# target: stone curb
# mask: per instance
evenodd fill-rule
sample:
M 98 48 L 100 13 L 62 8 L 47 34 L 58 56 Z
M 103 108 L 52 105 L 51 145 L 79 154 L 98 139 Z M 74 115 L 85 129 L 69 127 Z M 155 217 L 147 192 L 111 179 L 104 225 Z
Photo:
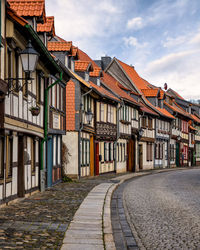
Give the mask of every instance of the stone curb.
M 105 200 L 103 208 L 103 232 L 104 248 L 107 250 L 114 250 L 116 249 L 113 235 L 111 220 L 111 203 L 112 195 L 116 188 L 124 182 L 132 178 L 149 175 L 151 174 L 155 174 L 173 171 L 195 169 L 200 168 L 198 167 L 191 167 L 189 168 L 183 167 L 181 168 L 171 168 L 161 169 L 155 170 L 155 169 L 148 171 L 140 172 L 136 173 L 132 173 L 113 178 L 112 180 L 115 181 L 119 181 L 119 183 L 114 184 L 110 187 L 109 188 L 105 196 Z M 130 221 L 128 217 L 128 222 Z

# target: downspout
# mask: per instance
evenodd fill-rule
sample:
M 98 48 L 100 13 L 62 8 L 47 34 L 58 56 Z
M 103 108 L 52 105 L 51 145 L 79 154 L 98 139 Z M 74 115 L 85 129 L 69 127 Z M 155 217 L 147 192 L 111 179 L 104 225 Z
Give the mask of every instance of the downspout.
M 92 91 L 92 87 L 90 90 L 82 95 L 81 96 L 80 110 L 79 113 L 80 111 L 80 116 L 81 120 L 80 127 L 78 133 L 78 179 L 80 179 L 81 175 L 81 165 L 80 156 L 81 158 L 80 151 L 81 136 L 81 132 L 83 128 L 83 124 L 82 113 L 82 98 L 87 95 Z
M 50 89 L 58 83 L 62 81 L 62 73 L 63 75 L 62 71 L 60 74 L 60 78 L 56 80 L 56 81 L 46 88 L 45 87 L 44 98 L 44 137 L 41 142 L 41 161 L 40 170 L 43 171 L 44 169 L 44 160 L 43 156 L 44 150 L 44 142 L 46 142 L 48 138 L 48 93 L 49 89 Z M 43 186 L 43 187 L 41 186 L 41 190 L 42 189 L 41 191 L 44 191 L 45 187 Z M 42 185 L 46 184 L 41 182 L 41 185 Z

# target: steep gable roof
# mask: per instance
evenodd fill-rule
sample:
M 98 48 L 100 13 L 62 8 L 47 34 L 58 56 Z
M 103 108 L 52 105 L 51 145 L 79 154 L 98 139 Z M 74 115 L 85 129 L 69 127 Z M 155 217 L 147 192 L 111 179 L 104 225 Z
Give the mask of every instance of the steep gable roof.
M 130 79 L 136 86 L 139 90 L 140 92 L 142 88 L 143 89 L 150 89 L 150 88 L 146 81 L 140 77 L 136 71 L 135 70 L 133 66 L 129 66 L 129 65 L 123 62 L 118 59 L 115 58 L 115 59 L 122 68 L 127 75 Z
M 195 122 L 200 124 L 200 120 L 196 115 L 192 114 L 191 115 L 192 118 Z
M 102 82 L 107 86 L 115 93 L 122 98 L 127 101 L 138 106 L 140 106 L 140 104 L 133 99 L 135 98 L 133 98 L 124 91 L 118 86 L 119 82 L 114 78 L 107 73 L 103 72 L 103 77 L 101 79 Z
M 170 88 L 166 91 L 169 93 L 173 96 L 183 100 L 185 99 L 177 93 L 177 92 Z

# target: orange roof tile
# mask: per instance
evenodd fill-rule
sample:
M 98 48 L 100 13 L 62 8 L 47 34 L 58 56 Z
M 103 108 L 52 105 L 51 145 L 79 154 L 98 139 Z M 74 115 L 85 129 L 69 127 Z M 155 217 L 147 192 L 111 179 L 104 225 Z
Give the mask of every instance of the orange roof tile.
M 146 97 L 157 97 L 158 93 L 158 89 L 141 89 L 141 90 Z
M 118 63 L 119 63 L 130 79 L 136 86 L 141 92 L 141 89 L 150 89 L 149 85 L 147 83 L 147 81 L 146 81 L 139 76 L 138 74 L 135 70 L 133 66 L 130 66 L 123 62 L 118 59 L 116 59 Z
M 90 62 L 86 61 L 75 61 L 75 71 L 79 71 L 83 72 L 87 71 L 91 69 L 92 71 L 92 64 Z
M 196 122 L 200 124 L 200 119 L 196 116 L 192 114 L 191 115 L 192 119 Z
M 50 41 L 47 46 L 49 51 L 70 51 L 72 47 L 72 42 L 58 42 Z
M 23 18 L 18 15 L 17 14 L 15 11 L 8 7 L 7 8 L 7 14 L 14 20 L 18 23 L 22 25 L 23 26 L 24 26 L 29 23 Z
M 51 17 L 46 17 L 46 22 L 43 24 L 38 24 L 37 27 L 37 32 L 52 32 L 53 34 L 54 35 L 55 35 L 54 20 L 54 16 L 49 16 Z
M 90 81 L 91 86 L 104 96 L 108 98 L 110 98 L 116 101 L 120 102 L 119 98 L 118 98 L 104 88 L 105 87 L 99 86 Z
M 72 45 L 72 52 L 70 56 L 71 56 L 75 57 L 78 53 L 78 47 L 76 47 Z
M 71 80 L 67 82 L 66 89 L 66 130 L 71 131 L 75 130 L 75 85 L 73 81 Z
M 138 106 L 140 106 L 140 104 L 133 98 L 120 88 L 119 88 L 118 84 L 119 82 L 107 73 L 103 72 L 103 77 L 101 79 L 106 86 L 107 86 L 114 92 L 119 96 L 125 100 L 126 100 Z
M 158 114 L 149 108 L 145 105 L 140 103 L 141 107 L 140 108 L 142 112 L 143 110 L 143 112 L 158 116 Z
M 174 95 L 180 99 L 184 100 L 184 98 L 177 93 L 177 92 L 170 88 L 166 91 L 171 92 L 172 92 L 172 95 Z
M 45 1 L 43 0 L 8 0 L 8 4 L 9 3 L 11 8 L 16 11 L 16 13 L 20 16 L 39 16 L 37 17 L 43 16 L 45 21 L 46 16 L 45 15 Z
M 169 117 L 170 118 L 174 119 L 176 118 L 165 109 L 162 109 L 158 107 L 155 107 L 157 110 L 165 116 Z
M 172 105 L 171 105 L 168 103 L 164 101 L 164 104 L 170 108 L 172 110 L 184 116 L 189 117 L 187 113 L 178 107 L 175 103 L 176 102 L 172 102 Z
M 99 77 L 100 76 L 102 72 L 101 68 L 97 67 L 96 66 L 92 72 L 90 72 L 90 76 L 93 77 Z

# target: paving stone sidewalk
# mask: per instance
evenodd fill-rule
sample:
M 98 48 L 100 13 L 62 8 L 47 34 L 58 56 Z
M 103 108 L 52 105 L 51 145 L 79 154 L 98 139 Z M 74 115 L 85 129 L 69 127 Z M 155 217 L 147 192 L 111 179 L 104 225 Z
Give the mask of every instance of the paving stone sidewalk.
M 86 196 L 95 186 L 101 183 L 109 183 L 111 178 L 116 177 L 116 174 L 108 174 L 101 176 L 82 180 L 78 182 L 66 183 L 61 183 L 42 193 L 38 193 L 21 201 L 3 208 L 0 208 L 0 249 L 60 249 L 62 244 L 65 232 L 73 218 L 75 213 Z

